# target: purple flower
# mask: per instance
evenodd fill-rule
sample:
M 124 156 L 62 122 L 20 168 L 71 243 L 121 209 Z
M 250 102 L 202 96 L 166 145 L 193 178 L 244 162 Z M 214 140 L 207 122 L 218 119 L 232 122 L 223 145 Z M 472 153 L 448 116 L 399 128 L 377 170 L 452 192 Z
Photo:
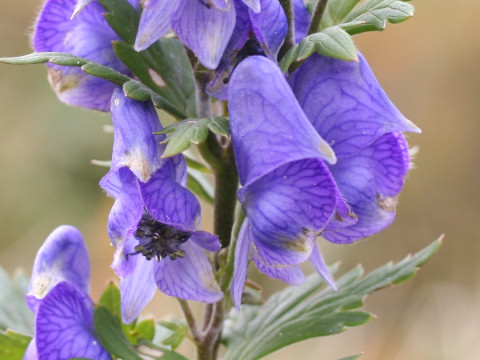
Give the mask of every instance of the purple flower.
M 44 5 L 37 20 L 33 37 L 33 49 L 38 52 L 63 52 L 85 58 L 110 67 L 120 72 L 128 74 L 128 69 L 116 56 L 112 47 L 112 41 L 120 40 L 107 23 L 103 15 L 105 11 L 98 2 L 93 2 L 71 20 L 71 16 L 76 4 L 76 0 L 47 0 Z M 112 92 L 118 86 L 105 80 L 88 75 L 78 68 L 48 64 L 49 79 L 50 83 L 60 100 L 70 105 L 103 111 L 108 111 Z M 139 0 L 131 0 L 132 5 L 137 6 Z M 78 6 L 85 6 L 88 2 L 80 1 Z
M 159 144 L 165 136 L 151 134 L 162 129 L 152 103 L 142 103 L 125 97 L 120 89 L 113 93 L 111 109 L 114 132 L 114 143 L 111 170 L 101 181 L 101 187 L 116 200 L 109 215 L 108 226 L 109 236 L 116 250 L 113 268 L 121 278 L 122 316 L 126 323 L 132 322 L 153 296 L 157 287 L 166 294 L 180 298 L 212 303 L 220 300 L 223 295 L 216 282 L 210 262 L 204 250 L 219 251 L 220 245 L 217 237 L 199 229 L 200 223 L 200 206 L 197 199 L 186 187 L 186 164 L 183 156 L 179 155 L 165 160 L 160 157 L 165 147 Z
M 143 3 L 144 10 L 141 18 L 135 46 L 136 51 L 144 50 L 167 32 L 171 27 L 183 43 L 193 51 L 203 65 L 210 69 L 216 69 L 226 49 L 228 54 L 233 50 L 239 50 L 245 42 L 249 32 L 253 31 L 259 41 L 272 57 L 276 55 L 283 41 L 287 29 L 286 18 L 278 0 L 233 0 L 233 4 L 227 0 L 179 0 L 178 2 L 158 0 L 148 0 Z M 244 24 L 247 19 L 248 24 Z
M 408 149 L 400 131 L 418 131 L 416 127 L 402 116 L 384 94 L 362 57 L 359 64 L 315 56 L 304 64 L 290 80 L 293 92 L 277 65 L 264 57 L 254 56 L 243 61 L 233 73 L 229 90 L 229 106 L 232 137 L 241 184 L 238 197 L 247 216 L 239 235 L 235 257 L 235 270 L 232 288 L 232 297 L 237 308 L 240 304 L 250 251 L 257 268 L 269 276 L 293 284 L 300 284 L 305 278 L 298 265 L 309 259 L 317 271 L 330 285 L 334 284 L 315 243 L 316 237 L 321 234 L 329 240 L 338 243 L 350 242 L 376 233 L 393 221 L 395 198 L 401 189 L 408 166 Z
M 89 281 L 90 275 L 88 254 L 82 236 L 78 230 L 71 226 L 61 226 L 52 232 L 38 252 L 35 261 L 32 275 L 27 296 L 27 302 L 36 315 L 35 322 L 35 336 L 30 343 L 24 356 L 24 360 L 67 360 L 75 357 L 79 357 L 103 360 L 111 360 L 110 355 L 100 344 L 96 337 L 93 322 L 93 303 L 88 294 Z

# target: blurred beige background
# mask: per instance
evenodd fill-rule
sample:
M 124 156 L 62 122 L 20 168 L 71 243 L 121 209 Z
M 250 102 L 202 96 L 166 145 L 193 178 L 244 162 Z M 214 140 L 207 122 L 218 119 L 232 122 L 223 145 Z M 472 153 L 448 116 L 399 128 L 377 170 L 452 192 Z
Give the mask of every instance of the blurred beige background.
M 403 113 L 423 130 L 423 134 L 409 136 L 409 143 L 421 148 L 402 195 L 395 224 L 383 233 L 363 242 L 348 246 L 322 245 L 327 262 L 342 261 L 341 273 L 360 262 L 369 270 L 423 248 L 442 233 L 447 233 L 443 247 L 416 277 L 399 286 L 381 291 L 368 298 L 366 309 L 379 317 L 366 325 L 332 337 L 306 341 L 272 355 L 266 359 L 336 359 L 362 352 L 365 360 L 444 359 L 480 359 L 480 267 L 479 254 L 480 156 L 480 72 L 478 64 L 480 56 L 479 24 L 480 0 L 417 0 L 412 2 L 416 9 L 415 17 L 400 25 L 390 25 L 384 33 L 368 33 L 355 37 L 358 47 L 366 56 L 384 89 Z M 92 297 L 97 299 L 106 281 L 114 276 L 109 267 L 113 252 L 106 235 L 105 224 L 112 201 L 104 196 L 97 183 L 107 170 L 90 165 L 90 159 L 109 160 L 111 149 L 111 136 L 102 131 L 102 126 L 111 123 L 108 115 L 68 107 L 59 102 L 50 88 L 42 65 L 12 66 L 0 64 L 0 265 L 11 273 L 19 266 L 30 272 L 35 252 L 50 232 L 59 224 L 73 224 L 81 230 L 88 242 L 92 265 Z M 40 0 L 0 1 L 0 56 L 14 56 L 30 53 L 28 30 L 34 20 Z M 149 310 L 161 317 L 179 313 L 175 302 L 160 294 Z

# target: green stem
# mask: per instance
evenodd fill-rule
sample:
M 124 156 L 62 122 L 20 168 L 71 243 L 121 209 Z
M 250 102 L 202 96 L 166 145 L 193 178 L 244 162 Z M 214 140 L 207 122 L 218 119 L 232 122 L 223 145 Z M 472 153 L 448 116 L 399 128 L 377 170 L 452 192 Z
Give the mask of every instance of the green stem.
M 323 15 L 326 8 L 326 7 L 328 0 L 318 0 L 317 4 L 314 10 L 307 33 L 309 35 L 317 32 Z
M 192 333 L 193 338 L 196 344 L 197 344 L 203 340 L 203 336 L 197 328 L 195 319 L 189 305 L 187 301 L 180 299 L 178 299 L 180 305 L 183 313 L 187 322 Z
M 288 26 L 288 30 L 283 44 L 280 50 L 278 58 L 281 59 L 295 44 L 295 28 L 294 13 L 293 4 L 292 0 L 280 0 L 281 5 L 283 8 L 287 18 Z

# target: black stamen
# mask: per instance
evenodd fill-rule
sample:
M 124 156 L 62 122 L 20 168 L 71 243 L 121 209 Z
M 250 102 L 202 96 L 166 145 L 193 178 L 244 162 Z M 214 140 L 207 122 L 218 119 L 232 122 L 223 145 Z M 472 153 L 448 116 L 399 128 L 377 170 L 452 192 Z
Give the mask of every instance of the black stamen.
M 188 240 L 191 234 L 187 232 L 179 230 L 171 226 L 156 221 L 149 213 L 145 211 L 134 233 L 134 237 L 141 243 L 134 248 L 134 252 L 126 254 L 126 259 L 129 256 L 141 254 L 148 260 L 150 260 L 155 257 L 159 261 L 167 256 L 174 261 L 177 257 L 182 258 L 185 256 L 185 252 L 179 248 L 180 245 Z

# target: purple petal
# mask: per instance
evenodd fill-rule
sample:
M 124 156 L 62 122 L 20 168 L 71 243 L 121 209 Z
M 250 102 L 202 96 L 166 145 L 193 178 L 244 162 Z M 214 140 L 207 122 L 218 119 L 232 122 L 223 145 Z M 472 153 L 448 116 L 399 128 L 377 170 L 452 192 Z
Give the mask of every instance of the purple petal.
M 258 253 L 254 251 L 251 259 L 255 262 L 257 268 L 263 273 L 271 278 L 278 279 L 289 284 L 294 285 L 299 285 L 303 283 L 305 279 L 305 277 L 299 265 L 290 266 L 284 265 L 276 265 L 267 263 Z
M 134 262 L 133 269 L 130 275 L 126 277 L 122 277 L 120 286 L 121 296 L 121 309 L 123 322 L 126 324 L 130 324 L 138 317 L 145 306 L 150 302 L 154 295 L 156 290 L 155 280 L 153 275 L 155 260 L 148 261 L 141 255 L 130 256 L 128 260 L 130 262 Z
M 203 65 L 211 70 L 217 67 L 235 26 L 235 7 L 231 6 L 227 11 L 221 11 L 207 7 L 197 0 L 179 0 L 178 8 L 173 12 L 172 19 L 172 27 L 182 42 L 193 51 Z
M 250 247 L 252 241 L 250 225 L 248 219 L 245 219 L 240 230 L 235 247 L 234 272 L 231 287 L 231 294 L 232 300 L 237 311 L 240 311 L 242 297 L 244 285 L 247 276 Z
M 221 245 L 217 236 L 213 235 L 206 231 L 194 231 L 190 237 L 189 241 L 192 241 L 203 248 L 208 251 L 215 252 L 219 250 L 220 250 Z
M 310 16 L 304 3 L 303 0 L 293 0 L 294 13 L 295 31 L 295 40 L 298 44 L 307 34 L 308 29 L 310 21 Z
M 82 236 L 80 232 L 72 226 L 64 225 L 55 229 L 48 237 L 37 253 L 34 263 L 32 274 L 26 298 L 29 306 L 34 313 L 36 311 L 40 303 L 52 288 L 56 286 L 59 282 L 68 281 L 78 286 L 87 293 L 89 289 L 90 273 L 90 267 L 87 249 Z
M 228 96 L 228 80 L 236 64 L 239 53 L 246 43 L 250 36 L 251 28 L 250 18 L 248 8 L 240 1 L 235 1 L 236 17 L 235 27 L 229 42 L 224 52 L 221 60 L 216 70 L 214 79 L 208 84 L 206 89 L 208 94 L 222 100 L 227 100 Z
M 240 190 L 238 196 L 249 219 L 254 244 L 261 258 L 268 264 L 295 265 L 302 263 L 309 258 L 314 245 L 317 234 L 323 229 L 333 214 L 337 202 L 336 193 L 336 185 L 327 167 L 320 159 L 308 159 L 289 163 L 278 168 Z
M 76 357 L 80 357 L 101 360 L 112 359 L 100 343 L 94 336 L 93 317 L 93 303 L 87 295 L 73 284 L 68 282 L 60 283 L 47 295 L 39 306 L 36 318 L 36 343 L 39 360 L 67 360 Z
M 258 13 L 261 11 L 261 0 L 242 0 L 242 2 L 250 8 L 253 12 Z M 234 0 L 237 1 L 239 0 Z
M 197 199 L 190 191 L 173 180 L 161 168 L 147 183 L 140 183 L 140 190 L 144 205 L 153 218 L 158 221 L 185 231 L 192 231 L 198 229 L 200 222 L 200 205 Z
M 165 294 L 187 300 L 194 300 L 200 302 L 215 303 L 222 299 L 223 295 L 217 283 L 209 260 L 202 248 L 193 242 L 188 241 L 180 246 L 186 254 L 184 258 L 178 258 L 174 260 L 167 258 L 155 263 L 155 278 L 158 288 Z
M 140 51 L 144 50 L 163 36 L 170 28 L 170 22 L 172 13 L 177 5 L 177 1 L 154 0 L 150 0 L 142 5 L 144 8 L 140 19 L 139 28 L 136 37 L 134 48 L 136 51 Z
M 353 62 L 315 55 L 311 57 L 293 74 L 289 80 L 296 97 L 307 115 L 319 133 L 332 147 L 338 158 L 349 156 L 369 145 L 384 134 L 393 131 L 420 131 L 415 125 L 405 118 L 391 102 L 377 81 L 363 56 L 359 53 L 359 62 Z
M 114 141 L 111 172 L 123 167 L 129 167 L 131 171 L 135 174 L 140 181 L 145 182 L 149 180 L 152 174 L 162 166 L 164 161 L 160 158 L 164 151 L 164 147 L 158 143 L 166 137 L 163 135 L 153 135 L 153 133 L 162 130 L 155 108 L 151 102 L 140 102 L 126 97 L 120 89 L 116 89 L 113 94 L 111 101 L 111 109 L 114 132 Z
M 234 72 L 229 87 L 229 102 L 230 124 L 236 159 L 241 182 L 244 186 L 254 181 L 265 174 L 284 164 L 294 161 L 309 158 L 321 158 L 334 163 L 336 158 L 330 147 L 317 133 L 301 109 L 277 65 L 265 57 L 257 56 L 252 56 L 241 62 Z
M 72 15 L 71 19 L 72 19 L 84 8 L 94 0 L 78 0 Z
M 23 360 L 38 360 L 38 355 L 36 345 L 36 339 L 34 338 L 32 338 L 26 350 L 24 355 Z
M 408 154 L 408 147 L 401 133 L 389 133 L 384 135 L 374 143 L 360 152 L 348 158 L 340 160 L 336 165 L 329 167 L 344 198 L 358 217 L 358 221 L 355 225 L 339 229 L 327 229 L 322 235 L 327 239 L 336 243 L 348 243 L 374 234 L 382 230 L 394 220 L 397 197 L 403 185 L 404 179 L 409 167 Z
M 335 290 L 337 290 L 337 288 L 334 280 L 327 266 L 324 261 L 317 244 L 315 244 L 314 248 L 311 255 L 310 260 L 315 269 L 326 282 L 328 284 Z
M 117 35 L 111 30 L 103 16 L 104 9 L 96 2 L 92 3 L 72 20 L 69 19 L 76 5 L 75 0 L 48 0 L 45 4 L 38 19 L 33 37 L 33 46 L 36 52 L 64 52 L 89 59 L 124 73 L 128 73 L 128 69 L 115 55 L 112 46 L 112 41 L 118 39 Z M 88 75 L 78 68 L 53 65 L 49 65 L 49 79 L 51 84 L 61 101 L 71 105 L 104 111 L 108 111 L 110 106 L 110 97 L 117 86 L 105 80 Z
M 143 210 L 143 203 L 141 198 L 137 179 L 133 173 L 127 168 L 122 168 L 115 172 L 110 172 L 101 180 L 100 185 L 107 193 L 115 198 L 115 202 L 110 212 L 107 225 L 109 237 L 112 243 L 116 248 L 125 238 L 128 231 L 132 230 L 140 220 Z
M 208 4 L 209 5 L 219 10 L 228 10 L 231 5 L 229 0 L 206 0 Z
M 269 58 L 275 61 L 279 50 L 282 45 L 288 29 L 287 19 L 284 11 L 278 0 L 261 0 L 261 12 L 257 13 L 251 11 L 250 15 L 253 31 Z

